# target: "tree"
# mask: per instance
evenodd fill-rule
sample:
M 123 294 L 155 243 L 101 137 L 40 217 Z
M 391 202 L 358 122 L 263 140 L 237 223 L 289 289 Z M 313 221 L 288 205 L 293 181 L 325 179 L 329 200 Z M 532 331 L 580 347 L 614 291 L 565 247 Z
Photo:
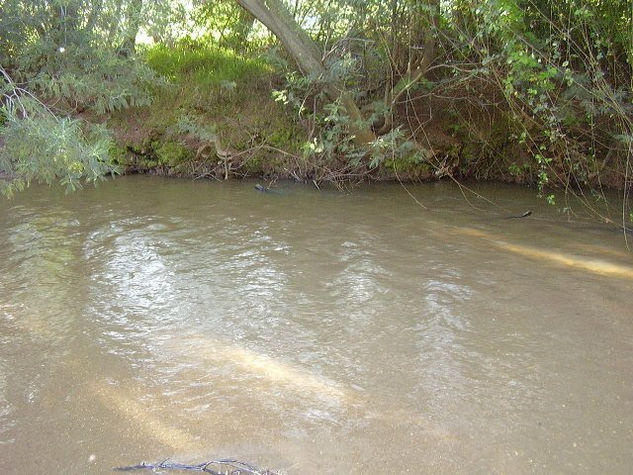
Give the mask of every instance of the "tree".
M 90 126 L 76 119 L 58 117 L 29 91 L 17 85 L 5 70 L 0 66 L 0 175 L 0 192 L 10 196 L 16 191 L 22 190 L 34 180 L 50 184 L 58 180 L 69 189 L 79 188 L 83 182 L 94 182 L 100 180 L 107 174 L 117 172 L 110 156 L 112 142 L 106 130 L 100 127 Z
M 135 53 L 136 43 L 136 38 L 138 34 L 141 20 L 141 15 L 143 7 L 143 3 L 142 0 L 131 0 L 128 4 L 126 12 L 127 26 L 125 29 L 123 36 L 123 41 L 119 49 L 119 53 L 126 56 Z
M 280 0 L 236 0 L 239 4 L 268 28 L 282 43 L 304 74 L 323 83 L 324 90 L 332 100 L 339 100 L 344 107 L 350 119 L 350 126 L 356 144 L 362 146 L 374 141 L 376 137 L 352 96 L 340 82 L 331 78 L 321 60 L 321 52 L 317 45 L 310 37 L 297 23 L 293 17 Z
M 141 23 L 142 0 L 52 0 L 48 1 L 0 0 L 0 84 L 0 187 L 6 195 L 23 188 L 33 181 L 49 183 L 57 181 L 72 189 L 87 181 L 95 181 L 116 170 L 110 154 L 113 145 L 110 135 L 104 127 L 96 126 L 72 116 L 89 109 L 100 114 L 135 105 L 148 104 L 151 99 L 146 84 L 155 77 L 148 68 L 130 55 L 134 52 L 134 41 Z M 46 105 L 55 103 L 55 111 Z M 122 11 L 126 12 L 123 20 L 120 16 Z
M 207 29 L 207 38 L 211 44 L 216 44 L 221 48 L 225 48 L 233 50 L 241 54 L 246 54 L 251 45 L 249 42 L 249 35 L 253 28 L 255 19 L 252 15 L 233 0 L 215 0 L 212 2 L 207 2 L 200 5 L 195 11 L 193 17 L 194 21 Z

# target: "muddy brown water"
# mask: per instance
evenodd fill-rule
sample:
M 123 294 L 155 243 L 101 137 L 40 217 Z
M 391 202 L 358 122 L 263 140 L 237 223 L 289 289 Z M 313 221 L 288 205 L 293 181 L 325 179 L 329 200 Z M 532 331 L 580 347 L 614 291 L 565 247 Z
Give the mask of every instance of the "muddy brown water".
M 499 208 L 471 196 L 472 208 L 452 184 L 408 186 L 423 208 L 399 185 L 374 186 L 341 193 L 285 183 L 281 195 L 257 193 L 250 182 L 208 183 L 141 177 L 125 177 L 73 194 L 37 186 L 0 205 L 0 473 L 109 473 L 114 467 L 170 458 L 183 463 L 230 457 L 289 474 L 356 473 L 630 473 L 633 461 L 633 256 L 625 250 L 622 235 L 596 225 L 569 221 L 521 187 L 478 186 Z M 522 221 L 496 218 L 528 209 L 535 213 Z

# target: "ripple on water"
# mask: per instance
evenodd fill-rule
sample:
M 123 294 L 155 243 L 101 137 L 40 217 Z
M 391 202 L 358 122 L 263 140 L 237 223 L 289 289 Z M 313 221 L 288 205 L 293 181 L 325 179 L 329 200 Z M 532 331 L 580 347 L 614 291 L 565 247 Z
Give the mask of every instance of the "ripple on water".
M 179 182 L 165 182 L 165 189 L 125 179 L 83 195 L 81 200 L 63 196 L 0 210 L 0 274 L 0 441 L 15 440 L 8 458 L 34 470 L 33 443 L 46 460 L 61 461 L 51 471 L 67 472 L 63 458 L 76 458 L 74 450 L 90 448 L 108 467 L 122 463 L 111 454 L 124 454 L 131 459 L 178 454 L 189 460 L 215 453 L 269 457 L 274 468 L 283 460 L 299 471 L 371 472 L 377 459 L 395 472 L 422 465 L 433 472 L 478 471 L 572 471 L 582 463 L 598 472 L 630 466 L 631 416 L 630 368 L 633 363 L 627 282 L 588 271 L 591 266 L 549 265 L 547 259 L 568 255 L 564 241 L 522 242 L 524 233 L 532 239 L 543 231 L 479 224 L 484 231 L 471 232 L 473 212 L 450 201 L 450 219 L 415 208 L 399 188 L 390 189 L 387 199 L 362 191 L 347 195 L 301 191 L 273 203 L 239 184 L 197 186 L 192 194 Z

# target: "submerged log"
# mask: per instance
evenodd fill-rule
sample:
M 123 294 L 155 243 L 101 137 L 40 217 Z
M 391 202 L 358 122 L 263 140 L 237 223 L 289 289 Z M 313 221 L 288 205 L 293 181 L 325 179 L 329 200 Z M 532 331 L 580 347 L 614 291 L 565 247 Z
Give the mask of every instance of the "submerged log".
M 217 460 L 213 460 L 197 464 L 184 464 L 176 462 L 171 462 L 167 459 L 158 463 L 150 463 L 142 462 L 137 465 L 118 467 L 113 469 L 114 471 L 127 472 L 141 470 L 164 470 L 195 471 L 209 473 L 215 475 L 235 475 L 239 474 L 254 475 L 274 475 L 274 472 L 266 470 L 261 470 L 247 463 L 236 460 L 225 459 Z

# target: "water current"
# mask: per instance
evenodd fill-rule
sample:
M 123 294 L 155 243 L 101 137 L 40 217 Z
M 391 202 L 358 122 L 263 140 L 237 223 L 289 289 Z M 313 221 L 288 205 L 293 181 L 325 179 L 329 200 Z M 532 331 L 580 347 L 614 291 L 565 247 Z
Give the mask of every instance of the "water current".
M 476 189 L 495 204 L 461 192 L 454 184 L 379 185 L 342 192 L 286 183 L 277 184 L 280 194 L 260 193 L 248 182 L 215 183 L 142 177 L 123 177 L 76 193 L 36 186 L 0 204 L 0 473 L 110 473 L 113 467 L 167 459 L 188 463 L 229 457 L 288 474 L 367 473 L 629 473 L 633 464 L 633 254 L 626 250 L 622 234 L 582 219 L 569 220 L 526 188 L 486 185 Z M 500 219 L 529 209 L 534 213 L 526 219 Z

